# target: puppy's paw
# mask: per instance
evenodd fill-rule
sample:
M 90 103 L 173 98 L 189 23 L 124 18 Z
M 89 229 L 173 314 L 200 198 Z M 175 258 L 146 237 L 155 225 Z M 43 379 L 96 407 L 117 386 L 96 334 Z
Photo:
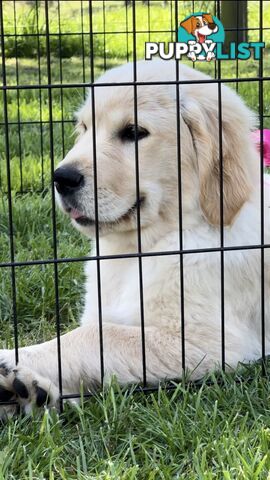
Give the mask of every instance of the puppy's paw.
M 206 59 L 208 62 L 215 58 L 215 53 L 213 52 L 208 52 L 207 55 Z
M 189 58 L 194 62 L 195 62 L 197 58 L 196 57 L 195 53 L 193 52 L 189 52 L 187 55 L 188 59 Z
M 24 413 L 30 413 L 35 407 L 50 406 L 48 407 L 57 406 L 58 403 L 59 393 L 57 386 L 53 384 L 51 380 L 40 375 L 28 368 L 19 365 L 16 367 L 12 367 L 4 363 L 0 363 L 0 402 L 4 402 L 0 406 L 0 417 L 10 416 L 14 414 L 19 406 Z M 12 405 L 7 405 L 8 402 L 12 402 Z

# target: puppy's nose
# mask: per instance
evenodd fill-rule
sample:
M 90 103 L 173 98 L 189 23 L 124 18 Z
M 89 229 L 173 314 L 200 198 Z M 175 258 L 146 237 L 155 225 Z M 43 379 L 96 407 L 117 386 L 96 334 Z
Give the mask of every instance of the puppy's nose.
M 216 24 L 214 23 L 209 23 L 208 25 L 209 29 L 214 30 L 216 28 Z
M 67 195 L 73 193 L 83 185 L 84 181 L 84 177 L 78 170 L 73 167 L 63 167 L 58 168 L 54 173 L 54 183 L 56 188 L 59 193 L 63 195 Z

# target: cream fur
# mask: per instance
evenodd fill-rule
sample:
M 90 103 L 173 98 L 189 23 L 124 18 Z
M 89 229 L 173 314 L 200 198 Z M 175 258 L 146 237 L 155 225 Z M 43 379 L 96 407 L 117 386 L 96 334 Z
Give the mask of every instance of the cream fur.
M 206 84 L 180 85 L 180 130 L 183 218 L 183 247 L 187 250 L 220 247 L 219 214 L 219 173 L 218 85 Z M 149 130 L 150 136 L 139 142 L 140 191 L 147 199 L 141 210 L 142 252 L 178 251 L 179 247 L 179 217 L 176 96 L 176 85 L 139 85 L 137 89 L 138 99 L 138 123 Z M 96 86 L 95 91 L 98 198 L 100 229 L 100 255 L 111 255 L 137 252 L 136 214 L 124 221 L 117 221 L 136 201 L 135 144 L 121 144 L 116 133 L 123 123 L 134 122 L 134 86 Z M 222 141 L 224 176 L 224 246 L 260 244 L 261 238 L 259 159 L 250 139 L 250 132 L 254 127 L 254 116 L 235 93 L 222 85 Z M 141 324 L 139 283 L 139 264 L 137 258 L 100 260 L 103 324 L 104 360 L 106 379 L 114 373 L 122 384 L 142 381 Z M 152 383 L 168 378 L 179 378 L 182 374 L 180 278 L 180 256 L 175 254 L 142 258 L 147 376 L 147 380 Z M 186 366 L 194 378 L 198 378 L 208 371 L 221 366 L 221 252 L 187 253 L 183 256 Z M 261 355 L 261 255 L 259 249 L 233 251 L 226 251 L 224 255 L 226 364 L 234 369 L 238 363 L 258 359 Z M 85 307 L 79 328 L 61 337 L 61 345 L 64 393 L 77 393 L 82 380 L 86 390 L 100 380 L 99 323 L 97 296 L 97 261 L 88 261 L 86 265 Z M 79 138 L 61 164 L 77 166 L 87 179 L 80 198 L 81 209 L 89 218 L 94 218 L 92 102 L 91 93 L 78 115 Z M 56 351 L 56 340 L 20 349 L 20 361 L 16 375 L 28 385 L 37 378 L 43 388 L 52 391 L 51 404 L 57 402 L 58 373 Z M 145 82 L 175 80 L 175 62 L 143 62 L 138 63 L 138 80 Z M 133 80 L 132 63 L 106 73 L 97 83 L 128 82 Z M 269 353 L 269 253 L 265 248 L 266 346 Z M 208 80 L 206 76 L 185 66 L 180 66 L 180 80 Z M 0 362 L 12 366 L 14 362 L 14 352 L 3 350 L 0 354 Z M 91 238 L 95 236 L 95 227 L 81 227 L 73 220 L 74 225 Z M 14 374 L 0 378 L 1 384 L 9 388 Z M 265 219 L 268 220 L 269 191 L 265 188 Z M 269 241 L 269 223 L 265 220 L 265 243 Z M 29 407 L 34 401 L 34 394 L 26 403 Z M 59 197 L 60 206 L 64 206 Z

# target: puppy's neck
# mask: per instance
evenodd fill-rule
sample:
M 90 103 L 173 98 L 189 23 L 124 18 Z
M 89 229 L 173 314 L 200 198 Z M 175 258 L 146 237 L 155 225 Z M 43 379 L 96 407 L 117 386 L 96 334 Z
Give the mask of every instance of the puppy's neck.
M 118 255 L 130 253 L 138 253 L 138 234 L 136 230 L 136 231 L 111 233 L 105 236 L 100 238 L 99 242 L 100 246 L 100 255 Z M 160 221 L 153 225 L 141 229 L 141 250 L 144 252 L 148 252 L 154 250 L 156 245 L 161 239 L 161 237 L 165 236 L 170 232 L 175 230 L 175 226 Z M 92 255 L 96 255 L 96 247 L 95 242 L 93 242 Z

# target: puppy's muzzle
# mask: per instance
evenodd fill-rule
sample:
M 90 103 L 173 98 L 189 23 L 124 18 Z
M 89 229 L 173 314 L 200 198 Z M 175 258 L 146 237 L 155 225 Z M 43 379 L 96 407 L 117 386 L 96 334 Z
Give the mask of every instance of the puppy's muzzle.
M 59 167 L 54 173 L 54 183 L 58 193 L 64 196 L 70 195 L 76 193 L 84 184 L 84 177 L 76 168 L 72 167 Z

